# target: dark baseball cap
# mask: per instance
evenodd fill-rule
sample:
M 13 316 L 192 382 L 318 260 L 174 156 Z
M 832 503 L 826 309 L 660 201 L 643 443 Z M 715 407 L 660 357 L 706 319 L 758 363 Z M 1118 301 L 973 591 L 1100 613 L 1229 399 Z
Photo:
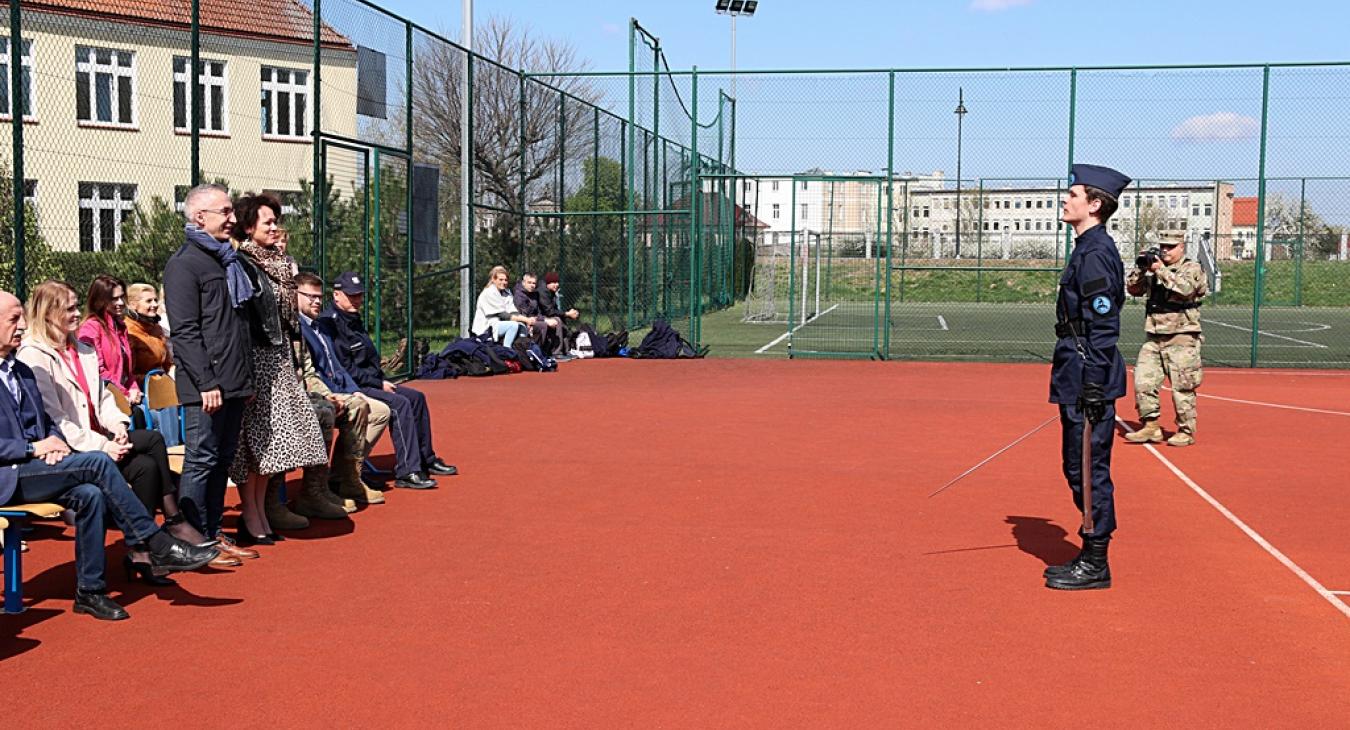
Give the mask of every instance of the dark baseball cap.
M 348 271 L 340 274 L 333 282 L 333 289 L 349 295 L 363 295 L 366 291 L 362 278 L 354 272 Z

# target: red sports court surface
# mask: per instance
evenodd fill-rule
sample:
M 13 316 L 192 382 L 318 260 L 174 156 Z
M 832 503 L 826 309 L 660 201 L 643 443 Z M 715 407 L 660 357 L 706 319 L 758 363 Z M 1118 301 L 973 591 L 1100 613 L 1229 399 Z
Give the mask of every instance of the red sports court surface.
M 109 573 L 133 619 L 111 625 L 73 614 L 70 534 L 44 527 L 27 556 L 29 612 L 0 618 L 0 664 L 12 721 L 24 726 L 185 724 L 189 726 L 726 727 L 1070 726 L 1344 727 L 1350 705 L 1350 612 L 1335 591 L 1350 591 L 1350 506 L 1343 455 L 1350 431 L 1350 373 L 1207 371 L 1197 447 L 1156 450 L 1177 472 L 1144 447 L 1117 444 L 1114 466 L 1121 526 L 1112 550 L 1114 589 L 1065 594 L 1042 588 L 1041 569 L 1072 556 L 1076 516 L 1059 472 L 1057 423 L 1044 429 L 933 500 L 928 493 L 1049 417 L 1045 366 L 710 360 L 694 362 L 577 362 L 557 373 L 421 384 L 434 402 L 439 450 L 465 472 L 433 493 L 392 492 L 387 503 L 266 550 L 263 558 L 228 573 L 192 574 L 156 595 Z

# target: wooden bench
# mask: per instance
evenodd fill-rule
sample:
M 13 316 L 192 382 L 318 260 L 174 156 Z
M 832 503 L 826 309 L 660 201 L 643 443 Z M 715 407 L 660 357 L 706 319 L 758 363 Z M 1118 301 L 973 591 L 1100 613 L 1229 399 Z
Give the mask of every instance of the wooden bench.
M 15 614 L 23 612 L 22 595 L 22 525 L 31 519 L 51 519 L 59 517 L 65 508 L 54 502 L 0 506 L 0 530 L 3 530 L 4 542 L 3 554 L 4 576 L 4 613 Z

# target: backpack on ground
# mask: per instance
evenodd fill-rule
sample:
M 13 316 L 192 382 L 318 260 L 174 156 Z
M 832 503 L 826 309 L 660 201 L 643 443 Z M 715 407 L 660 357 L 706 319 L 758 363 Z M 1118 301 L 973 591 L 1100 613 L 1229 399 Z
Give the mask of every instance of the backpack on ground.
M 645 336 L 636 351 L 637 357 L 645 359 L 668 359 L 701 358 L 707 354 L 708 347 L 696 348 L 682 337 L 665 320 L 659 319 L 653 323 L 651 331 Z

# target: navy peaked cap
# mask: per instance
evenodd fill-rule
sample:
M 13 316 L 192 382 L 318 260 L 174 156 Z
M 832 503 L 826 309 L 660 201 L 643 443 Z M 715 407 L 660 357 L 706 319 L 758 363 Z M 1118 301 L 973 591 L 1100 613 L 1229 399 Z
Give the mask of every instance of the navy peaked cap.
M 1071 167 L 1068 185 L 1081 184 L 1099 189 L 1118 199 L 1125 188 L 1132 182 L 1131 178 L 1113 169 L 1101 166 L 1085 164 L 1076 164 Z
M 360 295 L 366 292 L 364 284 L 360 276 L 354 272 L 348 271 L 339 275 L 333 283 L 333 289 L 351 295 Z

